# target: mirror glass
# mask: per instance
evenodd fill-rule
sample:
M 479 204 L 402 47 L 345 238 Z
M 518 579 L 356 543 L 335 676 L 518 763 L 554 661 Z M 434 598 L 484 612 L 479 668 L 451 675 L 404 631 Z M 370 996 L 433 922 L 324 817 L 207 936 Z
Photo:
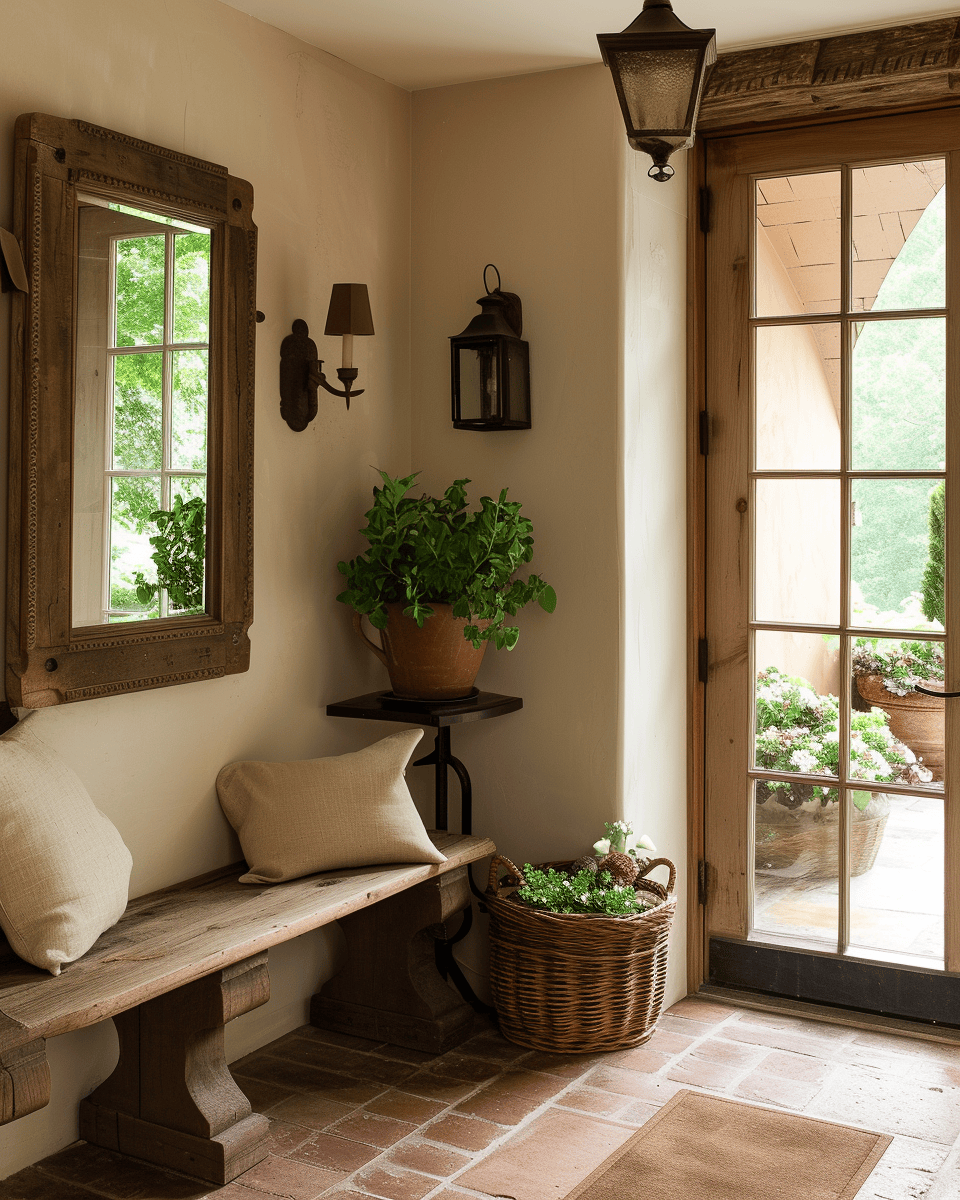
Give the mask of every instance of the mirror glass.
M 194 617 L 205 612 L 206 490 L 208 467 L 208 385 L 210 330 L 211 228 L 82 193 L 78 194 L 76 359 L 73 454 L 72 625 L 78 627 L 164 618 Z

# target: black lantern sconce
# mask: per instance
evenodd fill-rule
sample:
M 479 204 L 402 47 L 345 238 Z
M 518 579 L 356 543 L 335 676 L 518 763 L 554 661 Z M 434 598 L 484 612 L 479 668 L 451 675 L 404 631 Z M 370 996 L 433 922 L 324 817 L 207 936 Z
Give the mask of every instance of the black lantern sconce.
M 717 57 L 715 30 L 691 30 L 674 14 L 670 0 L 644 0 L 643 11 L 622 33 L 597 35 L 603 61 L 611 70 L 627 130 L 628 141 L 634 149 L 651 155 L 654 164 L 648 173 L 655 181 L 666 182 L 676 173 L 667 161 L 674 152 L 694 146 L 696 122 L 706 76 Z
M 487 294 L 478 300 L 481 311 L 458 336 L 451 337 L 452 413 L 454 428 L 486 431 L 531 429 L 529 359 L 529 344 L 522 340 L 522 305 L 519 296 L 501 290 L 499 271 L 492 263 L 484 268 L 484 286 Z M 497 274 L 497 287 L 492 291 L 487 287 L 486 278 L 490 268 Z
M 316 343 L 310 338 L 307 323 L 301 319 L 293 321 L 292 332 L 281 343 L 280 374 L 281 416 L 295 432 L 303 431 L 318 412 L 318 388 L 322 387 L 332 394 L 344 398 L 348 410 L 351 398 L 363 394 L 364 389 L 352 390 L 352 386 L 358 375 L 358 369 L 353 366 L 353 337 L 374 335 L 374 330 L 366 284 L 333 284 L 324 335 L 343 337 L 342 362 L 336 373 L 345 389 L 339 390 L 329 384 L 322 370 L 323 360 L 319 359 Z

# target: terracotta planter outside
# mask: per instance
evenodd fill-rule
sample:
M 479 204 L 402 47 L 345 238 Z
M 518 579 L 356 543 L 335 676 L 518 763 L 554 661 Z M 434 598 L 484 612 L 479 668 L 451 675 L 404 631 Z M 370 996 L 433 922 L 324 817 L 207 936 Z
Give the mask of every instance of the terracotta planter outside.
M 388 621 L 386 629 L 379 631 L 382 645 L 378 646 L 363 633 L 361 615 L 354 612 L 353 625 L 358 635 L 387 668 L 393 692 L 399 697 L 424 700 L 449 700 L 468 696 L 471 692 L 487 646 L 485 640 L 477 650 L 463 635 L 464 626 L 471 622 L 453 616 L 451 604 L 429 602 L 435 614 L 427 619 L 421 629 L 413 619 L 403 615 L 404 603 L 387 603 Z M 482 630 L 490 622 L 476 621 Z
M 857 677 L 857 687 L 862 698 L 870 704 L 881 708 L 890 715 L 889 726 L 893 735 L 908 746 L 922 762 L 923 766 L 932 771 L 934 781 L 942 781 L 944 769 L 944 700 L 912 692 L 900 697 L 887 690 L 880 675 L 863 675 Z M 928 686 L 942 687 L 942 683 L 934 682 Z
M 795 809 L 787 809 L 772 797 L 756 807 L 755 826 L 755 863 L 757 871 L 782 871 L 791 881 L 806 879 L 837 879 L 839 859 L 839 803 L 830 803 L 824 807 L 818 799 L 808 801 Z M 850 848 L 851 876 L 858 877 L 871 869 L 877 857 L 890 810 L 890 800 L 886 794 L 876 792 L 863 812 L 852 805 Z

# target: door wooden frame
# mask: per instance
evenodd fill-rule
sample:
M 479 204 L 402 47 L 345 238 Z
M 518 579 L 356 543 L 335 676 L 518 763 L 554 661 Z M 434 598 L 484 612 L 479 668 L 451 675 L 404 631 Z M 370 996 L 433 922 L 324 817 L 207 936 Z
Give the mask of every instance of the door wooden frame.
M 707 83 L 699 117 L 697 143 L 687 155 L 687 481 L 687 825 L 688 831 L 687 990 L 695 994 L 704 982 L 707 957 L 704 898 L 711 882 L 704 846 L 705 732 L 705 680 L 709 678 L 709 655 L 705 648 L 706 476 L 706 457 L 709 440 L 709 408 L 706 381 L 706 236 L 710 223 L 709 196 L 705 191 L 706 143 L 717 138 L 866 118 L 960 107 L 960 16 L 950 16 L 936 20 L 721 54 Z

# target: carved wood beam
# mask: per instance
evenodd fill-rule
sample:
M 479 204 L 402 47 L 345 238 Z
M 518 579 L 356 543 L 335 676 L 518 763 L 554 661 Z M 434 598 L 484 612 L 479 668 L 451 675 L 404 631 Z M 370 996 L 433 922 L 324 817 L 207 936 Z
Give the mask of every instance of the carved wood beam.
M 720 54 L 706 85 L 697 127 L 702 134 L 725 132 L 774 123 L 807 121 L 882 113 L 893 108 L 915 108 L 960 103 L 960 18 L 953 16 L 932 21 L 827 38 Z

